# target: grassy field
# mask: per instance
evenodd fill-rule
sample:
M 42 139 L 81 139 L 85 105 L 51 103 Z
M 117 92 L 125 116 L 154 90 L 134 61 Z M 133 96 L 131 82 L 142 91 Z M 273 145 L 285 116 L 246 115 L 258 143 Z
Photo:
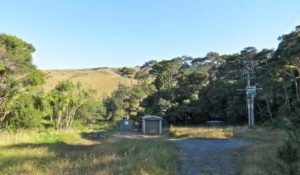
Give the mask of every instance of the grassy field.
M 99 69 L 101 68 L 97 69 L 90 69 L 68 70 L 43 70 L 46 76 L 46 81 L 43 87 L 47 91 L 51 90 L 60 82 L 64 80 L 69 80 L 73 82 L 74 83 L 81 82 L 83 86 L 83 88 L 87 91 L 93 91 L 95 96 L 97 97 L 101 97 L 106 94 L 106 95 L 110 95 L 113 90 L 117 89 L 117 88 L 120 83 L 125 84 L 129 86 L 136 83 L 135 79 L 131 79 L 123 77 L 116 73 L 117 68 L 107 68 Z
M 43 133 L 29 132 L 22 132 L 15 134 L 1 134 L 0 139 L 0 174 L 14 175 L 15 174 L 28 174 L 32 175 L 47 174 L 70 174 L 74 175 L 89 174 L 118 175 L 122 174 L 127 175 L 150 175 L 178 174 L 179 161 L 177 155 L 178 150 L 174 145 L 165 140 L 159 139 L 131 139 L 109 138 L 98 141 L 83 139 L 81 134 L 77 132 L 61 133 L 60 134 L 48 132 Z
M 53 131 L 45 131 L 41 132 L 31 131 L 21 131 L 14 134 L 0 133 L 0 174 L 83 174 L 107 174 L 150 175 L 179 174 L 179 170 L 180 164 L 178 150 L 172 143 L 165 139 L 155 138 L 131 139 L 126 139 L 110 137 L 100 140 L 93 140 L 86 136 L 92 131 L 76 132 L 78 131 L 57 133 Z M 204 127 L 170 127 L 170 137 L 180 138 L 221 139 L 235 138 L 248 140 L 251 144 L 245 149 L 238 150 L 242 160 L 239 169 L 239 174 L 244 175 L 282 174 L 278 168 L 278 160 L 276 156 L 276 152 L 278 147 L 286 137 L 286 133 L 281 130 L 277 130 L 266 128 L 257 128 L 253 130 L 243 127 L 208 128 Z

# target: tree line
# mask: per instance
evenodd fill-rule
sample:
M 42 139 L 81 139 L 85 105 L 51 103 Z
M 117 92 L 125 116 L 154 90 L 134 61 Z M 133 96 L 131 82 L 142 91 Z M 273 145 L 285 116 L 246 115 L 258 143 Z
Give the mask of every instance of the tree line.
M 157 61 L 152 59 L 137 69 L 123 67 L 117 72 L 124 77 L 136 79 L 137 83 L 130 86 L 120 84 L 117 89 L 111 95 L 100 100 L 93 98 L 91 94 L 82 89 L 81 85 L 66 81 L 61 82 L 50 92 L 44 92 L 42 85 L 45 81 L 45 75 L 32 64 L 32 53 L 36 50 L 32 45 L 14 36 L 0 33 L 0 128 L 13 130 L 20 128 L 51 127 L 59 130 L 70 129 L 75 119 L 85 123 L 93 123 L 99 120 L 117 121 L 128 115 L 138 122 L 144 114 L 150 114 L 162 116 L 169 124 L 199 124 L 212 119 L 222 120 L 227 124 L 235 125 L 247 123 L 246 106 L 246 97 L 245 92 L 236 90 L 246 88 L 247 83 L 245 79 L 246 73 L 250 71 L 251 80 L 252 84 L 263 89 L 257 95 L 255 99 L 255 112 L 256 122 L 263 124 L 268 123 L 279 124 L 287 120 L 294 122 L 299 121 L 300 99 L 300 28 L 296 27 L 295 31 L 279 37 L 279 44 L 277 49 L 263 49 L 259 51 L 254 47 L 246 47 L 238 53 L 221 55 L 216 52 L 209 52 L 203 57 L 194 58 L 187 56 L 178 57 L 168 60 Z
M 128 87 L 121 85 L 109 98 L 104 101 L 107 111 L 107 115 L 118 120 L 124 116 L 128 115 L 138 120 L 143 114 L 154 114 L 162 116 L 170 123 L 186 124 L 201 123 L 208 120 L 215 119 L 222 120 L 229 124 L 242 124 L 247 122 L 246 107 L 246 97 L 245 93 L 236 90 L 245 88 L 247 84 L 246 77 L 249 70 L 252 84 L 263 89 L 257 95 L 255 101 L 255 114 L 257 123 L 272 123 L 281 122 L 286 118 L 299 120 L 300 98 L 300 30 L 298 26 L 296 30 L 286 35 L 279 37 L 280 42 L 277 49 L 263 49 L 259 51 L 254 47 L 247 47 L 240 51 L 240 53 L 221 55 L 216 52 L 210 52 L 206 56 L 197 58 L 185 56 L 159 62 L 154 60 L 145 63 L 138 71 L 134 73 L 134 77 L 139 83 L 132 87 Z

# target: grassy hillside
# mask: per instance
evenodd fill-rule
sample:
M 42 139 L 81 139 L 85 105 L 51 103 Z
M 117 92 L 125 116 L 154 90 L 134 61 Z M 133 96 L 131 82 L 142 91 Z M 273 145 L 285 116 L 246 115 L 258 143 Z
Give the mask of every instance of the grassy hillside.
M 43 70 L 43 71 L 46 75 L 46 82 L 44 85 L 44 89 L 47 91 L 51 90 L 60 82 L 64 80 L 69 80 L 73 82 L 74 83 L 81 82 L 85 90 L 90 91 L 90 90 L 95 92 L 95 97 L 102 97 L 104 94 L 109 95 L 116 89 L 120 83 L 125 84 L 129 86 L 136 83 L 136 81 L 132 79 L 123 77 L 116 73 L 117 69 L 115 68 L 102 68 L 104 69 L 98 68 L 100 69 L 89 69 L 67 70 Z

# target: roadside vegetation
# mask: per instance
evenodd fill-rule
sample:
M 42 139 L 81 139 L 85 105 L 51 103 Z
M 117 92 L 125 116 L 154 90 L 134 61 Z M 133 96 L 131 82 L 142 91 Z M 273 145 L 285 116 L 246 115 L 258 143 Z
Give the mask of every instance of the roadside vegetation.
M 279 166 L 279 160 L 277 156 L 278 154 L 278 150 L 280 146 L 286 138 L 287 136 L 285 132 L 281 130 L 261 128 L 251 131 L 244 129 L 239 133 L 237 133 L 237 137 L 242 138 L 247 138 L 252 142 L 251 145 L 241 152 L 242 162 L 241 161 L 240 174 L 242 175 L 246 175 L 255 174 L 259 175 L 268 174 L 279 175 L 289 174 L 286 172 L 281 170 Z

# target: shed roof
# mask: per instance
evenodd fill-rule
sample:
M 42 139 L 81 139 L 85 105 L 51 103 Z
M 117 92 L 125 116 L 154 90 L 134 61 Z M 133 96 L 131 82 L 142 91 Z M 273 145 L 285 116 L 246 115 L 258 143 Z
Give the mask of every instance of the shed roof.
M 163 120 L 162 117 L 149 115 L 145 115 L 147 116 L 142 117 L 142 120 Z

